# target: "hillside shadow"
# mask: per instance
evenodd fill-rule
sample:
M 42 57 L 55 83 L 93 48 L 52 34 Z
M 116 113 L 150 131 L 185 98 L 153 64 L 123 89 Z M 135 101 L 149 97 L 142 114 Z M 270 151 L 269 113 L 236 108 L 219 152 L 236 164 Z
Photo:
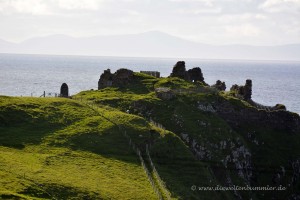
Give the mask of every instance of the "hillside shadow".
M 119 91 L 124 92 L 122 93 L 126 93 L 130 92 L 136 94 L 146 94 L 150 92 L 151 90 L 147 87 L 145 86 L 147 85 L 139 84 L 128 84 L 130 85 L 126 85 L 126 87 L 119 87 Z
M 21 149 L 25 148 L 26 145 L 37 145 L 41 143 L 43 139 L 44 138 L 49 135 L 60 129 L 62 127 L 55 124 L 46 124 L 41 123 L 37 124 L 21 124 L 14 126 L 0 126 L 0 145 L 12 148 Z
M 95 133 L 90 133 L 79 135 L 75 135 L 68 140 L 64 146 L 67 146 L 73 150 L 85 151 L 100 155 L 107 158 L 128 162 L 136 164 L 139 163 L 138 157 L 130 146 L 128 141 L 121 133 L 117 132 L 112 132 L 108 133 L 101 133 L 103 134 Z

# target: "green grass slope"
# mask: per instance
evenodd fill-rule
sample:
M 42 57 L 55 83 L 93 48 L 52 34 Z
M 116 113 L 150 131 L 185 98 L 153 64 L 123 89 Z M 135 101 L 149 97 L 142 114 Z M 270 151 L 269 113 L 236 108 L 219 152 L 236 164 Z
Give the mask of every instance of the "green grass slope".
M 212 179 L 212 175 L 205 164 L 195 160 L 189 149 L 174 133 L 158 128 L 144 118 L 137 115 L 130 114 L 102 104 L 87 105 L 85 101 L 57 98 L 21 98 L 0 96 L 0 105 L 1 122 L 0 131 L 0 169 L 1 173 L 0 186 L 0 198 L 5 199 L 147 199 L 158 199 L 141 165 L 139 158 L 132 149 L 123 133 L 126 131 L 134 143 L 142 152 L 145 162 L 149 162 L 145 153 L 145 145 L 151 145 L 151 154 L 155 159 L 163 158 L 164 162 L 157 169 L 172 199 L 198 199 L 200 194 L 191 191 L 190 187 L 195 184 L 203 184 Z M 204 194 L 201 199 L 210 199 L 210 193 Z M 223 195 L 213 192 L 214 196 L 221 198 Z M 150 164 L 146 163 L 150 169 Z M 178 176 L 179 171 L 182 175 Z
M 0 139 L 0 169 L 1 173 L 0 186 L 0 197 L 4 199 L 19 198 L 51 199 L 52 197 L 58 199 L 135 199 L 157 199 L 136 155 L 128 145 L 127 141 L 120 133 L 118 127 L 102 117 L 89 107 L 69 99 L 25 98 L 0 97 L 0 110 L 1 116 Z
M 0 96 L 0 199 L 159 199 L 156 189 L 163 199 L 232 199 L 236 198 L 247 199 L 284 199 L 293 198 L 292 194 L 299 194 L 299 184 L 300 168 L 296 161 L 300 158 L 299 133 L 290 134 L 267 127 L 262 127 L 255 124 L 242 124 L 236 127 L 214 112 L 214 106 L 225 104 L 237 112 L 242 110 L 255 108 L 245 101 L 240 100 L 225 92 L 219 92 L 215 89 L 200 83 L 192 83 L 176 78 L 156 78 L 135 72 L 135 81 L 127 86 L 106 88 L 95 91 L 83 91 L 69 99 L 57 98 L 21 98 Z M 209 186 L 268 186 L 282 185 L 287 188 L 283 191 L 207 191 L 191 190 L 192 186 L 202 187 Z M 175 98 L 166 100 L 157 97 L 155 89 L 165 87 L 172 89 Z M 147 175 L 140 159 L 150 173 Z M 152 169 L 151 160 L 158 174 Z M 141 151 L 138 157 L 136 148 Z M 279 173 L 281 179 L 276 182 Z M 153 185 L 148 181 L 153 179 Z M 148 148 L 150 157 L 146 153 Z
M 178 78 L 156 78 L 135 73 L 139 80 L 134 84 L 118 88 L 107 88 L 97 91 L 84 91 L 76 95 L 75 98 L 86 101 L 92 101 L 97 105 L 106 105 L 157 122 L 176 135 L 184 142 L 188 151 L 193 152 L 193 140 L 200 146 L 205 155 L 196 163 L 191 164 L 177 154 L 183 150 L 176 150 L 178 146 L 169 142 L 170 147 L 162 144 L 168 141 L 164 140 L 154 143 L 151 153 L 161 175 L 170 189 L 184 196 L 191 192 L 186 186 L 194 182 L 202 187 L 208 183 L 213 182 L 212 184 L 228 185 L 228 181 L 235 185 L 246 186 L 250 184 L 254 186 L 275 186 L 284 185 L 287 189 L 279 192 L 267 191 L 241 191 L 233 195 L 248 199 L 278 198 L 283 199 L 291 198 L 292 194 L 299 193 L 299 181 L 295 181 L 298 173 L 297 162 L 300 158 L 300 151 L 299 147 L 300 133 L 291 134 L 281 130 L 276 130 L 269 127 L 263 127 L 253 123 L 233 127 L 216 113 L 199 109 L 199 105 L 204 106 L 209 106 L 225 102 L 238 112 L 244 109 L 256 109 L 248 103 L 234 97 L 228 92 L 219 92 L 214 89 L 198 83 L 190 83 Z M 168 100 L 159 99 L 155 94 L 154 88 L 167 87 L 172 89 L 175 94 L 175 98 Z M 232 198 L 233 192 L 218 192 L 214 193 L 206 192 L 193 193 L 195 199 L 204 199 L 208 196 L 218 194 L 216 198 Z M 237 156 L 234 162 L 229 161 L 227 167 L 224 166 L 224 160 L 233 155 Z M 204 177 L 194 175 L 196 169 L 203 170 Z M 246 170 L 238 170 L 239 166 L 247 165 L 251 173 Z M 183 140 L 182 134 L 188 134 L 189 142 Z M 274 180 L 278 173 L 281 177 L 279 181 Z M 250 152 L 250 158 L 246 158 L 245 152 Z M 226 141 L 226 148 L 219 147 Z M 194 160 L 198 157 L 193 153 Z M 257 110 L 258 113 L 263 111 Z

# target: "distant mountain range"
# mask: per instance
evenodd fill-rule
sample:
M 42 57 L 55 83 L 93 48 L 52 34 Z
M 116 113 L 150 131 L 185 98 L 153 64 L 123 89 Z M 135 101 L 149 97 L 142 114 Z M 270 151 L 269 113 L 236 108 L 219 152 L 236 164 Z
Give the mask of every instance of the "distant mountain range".
M 0 39 L 0 53 L 42 54 L 69 55 L 113 56 L 147 57 L 191 58 L 214 59 L 237 59 L 260 60 L 295 60 L 300 61 L 300 44 L 294 44 L 275 46 L 262 46 L 240 45 L 212 45 L 199 43 L 186 40 L 162 32 L 154 31 L 138 34 L 134 34 L 107 36 L 100 36 L 76 38 L 64 35 L 53 35 L 42 37 L 37 37 L 18 43 L 12 43 Z

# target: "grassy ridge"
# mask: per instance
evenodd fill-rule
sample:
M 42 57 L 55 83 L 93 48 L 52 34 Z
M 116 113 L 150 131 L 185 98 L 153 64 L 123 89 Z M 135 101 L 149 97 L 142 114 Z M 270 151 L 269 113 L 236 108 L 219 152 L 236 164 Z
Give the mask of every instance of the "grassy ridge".
M 226 185 L 229 176 L 234 185 L 246 186 L 245 179 L 239 175 L 234 163 L 230 163 L 224 168 L 224 158 L 234 155 L 240 147 L 251 152 L 251 164 L 257 171 L 253 170 L 254 177 L 250 184 L 258 186 L 272 185 L 272 176 L 284 167 L 287 175 L 282 179 L 282 184 L 289 185 L 293 172 L 289 161 L 299 158 L 299 134 L 287 135 L 282 132 L 252 125 L 233 129 L 228 123 L 215 112 L 201 109 L 214 103 L 228 101 L 236 111 L 252 107 L 246 102 L 233 97 L 229 93 L 217 91 L 200 83 L 190 83 L 177 78 L 156 78 L 135 72 L 135 82 L 120 88 L 107 88 L 96 91 L 83 91 L 69 99 L 55 98 L 21 98 L 0 96 L 0 198 L 49 199 L 53 197 L 57 199 L 157 199 L 137 156 L 128 143 L 128 139 L 123 135 L 125 131 L 140 150 L 148 168 L 151 169 L 145 150 L 148 145 L 152 160 L 172 199 L 235 199 L 233 192 L 191 191 L 192 186 L 207 186 Z M 175 98 L 168 100 L 157 99 L 154 89 L 160 87 L 168 87 L 174 89 Z M 274 192 L 246 192 L 238 193 L 245 199 L 253 199 L 274 198 Z M 201 161 L 197 160 L 193 149 L 196 140 L 203 152 L 208 153 Z M 282 199 L 286 199 L 291 192 L 298 191 L 299 185 L 289 187 L 287 191 L 275 194 Z M 245 164 L 245 156 L 241 154 L 235 160 Z M 188 134 L 189 138 L 188 142 L 181 138 L 182 134 Z M 227 144 L 226 148 L 220 148 L 225 140 Z M 249 135 L 253 134 L 259 145 Z M 165 129 L 156 124 L 162 124 Z M 154 177 L 155 183 L 159 180 Z
M 50 194 L 59 199 L 74 198 L 80 199 L 84 197 L 92 199 L 132 199 L 133 197 L 137 199 L 156 198 L 138 159 L 118 130 L 112 123 L 97 115 L 91 108 L 72 100 L 64 99 L 15 98 L 7 97 L 0 97 L 0 110 L 5 121 L 1 120 L 0 143 L 1 180 L 0 197 L 10 199 L 9 195 L 17 194 L 30 199 L 34 197 L 48 200 Z
M 138 161 L 132 159 L 131 162 L 127 162 L 90 153 L 78 151 L 70 151 L 69 149 L 57 148 L 52 149 L 50 148 L 40 149 L 40 147 L 34 147 L 30 146 L 23 150 L 19 150 L 4 148 L 0 148 L 1 156 L 1 184 L 5 188 L 1 188 L 3 193 L 15 192 L 27 195 L 28 199 L 34 197 L 47 199 L 53 197 L 60 199 L 75 198 L 80 199 L 84 197 L 91 199 L 130 199 L 134 196 L 139 199 L 146 198 L 156 199 L 150 185 Z
M 0 198 L 12 198 L 16 196 L 32 199 L 48 199 L 52 196 L 58 199 L 65 199 L 70 198 L 79 199 L 83 198 L 98 199 L 153 199 L 157 198 L 140 164 L 138 158 L 129 146 L 127 141 L 119 130 L 126 131 L 142 151 L 148 141 L 156 143 L 152 155 L 156 158 L 164 158 L 164 166 L 157 167 L 174 199 L 197 199 L 198 194 L 190 192 L 191 184 L 196 184 L 202 182 L 202 178 L 210 175 L 205 167 L 199 170 L 200 162 L 195 161 L 191 153 L 181 140 L 171 132 L 166 132 L 154 126 L 143 118 L 139 116 L 126 113 L 114 108 L 101 105 L 91 107 L 81 102 L 68 99 L 50 98 L 32 98 L 0 97 L 1 129 L 0 135 L 1 179 Z M 183 174 L 179 178 L 177 173 L 179 169 L 192 172 Z M 150 129 L 156 133 L 150 135 Z M 176 160 L 181 161 L 174 164 Z
M 233 129 L 229 124 L 216 113 L 201 110 L 198 106 L 201 105 L 207 106 L 215 104 L 217 102 L 227 102 L 238 112 L 243 109 L 255 108 L 245 101 L 235 98 L 228 92 L 218 92 L 208 87 L 197 83 L 193 84 L 177 78 L 163 78 L 159 79 L 152 77 L 142 75 L 137 73 L 139 81 L 126 87 L 114 88 L 108 88 L 97 91 L 85 91 L 76 95 L 76 98 L 93 101 L 99 105 L 106 105 L 143 117 L 147 119 L 151 118 L 155 121 L 161 124 L 168 130 L 180 136 L 182 133 L 186 133 L 195 140 L 210 153 L 210 159 L 206 159 L 202 162 L 194 162 L 185 165 L 190 159 L 186 157 L 180 157 L 182 151 L 190 149 L 187 146 L 179 151 L 180 145 L 173 141 L 174 137 L 170 137 L 170 142 L 167 135 L 163 140 L 156 141 L 150 153 L 154 156 L 153 161 L 157 163 L 157 167 L 163 179 L 166 180 L 168 187 L 179 196 L 204 199 L 216 194 L 214 193 L 194 193 L 186 194 L 189 189 L 187 186 L 194 182 L 202 186 L 213 180 L 212 185 L 220 183 L 222 185 L 226 185 L 226 176 L 230 176 L 234 184 L 244 186 L 248 183 L 239 175 L 234 163 L 229 164 L 226 170 L 222 163 L 227 156 L 232 155 L 234 151 L 241 147 L 245 148 L 251 152 L 251 165 L 257 169 L 253 171 L 254 177 L 251 183 L 256 186 L 276 185 L 271 181 L 275 174 L 285 168 L 285 176 L 281 182 L 286 185 L 290 185 L 293 174 L 293 170 L 291 164 L 291 160 L 296 160 L 300 158 L 300 151 L 298 143 L 299 139 L 299 134 L 288 135 L 283 131 L 274 130 L 266 127 L 259 127 L 255 124 L 250 124 L 242 126 Z M 170 100 L 163 100 L 156 97 L 154 89 L 159 87 L 168 87 L 174 89 L 176 97 Z M 245 198 L 274 198 L 274 193 L 268 191 L 255 193 L 241 192 L 241 195 Z M 285 191 L 275 194 L 281 198 L 287 198 L 287 196 L 297 190 L 299 184 L 291 186 Z M 216 198 L 225 198 L 229 199 L 233 198 L 230 194 L 222 192 Z M 220 143 L 225 141 L 227 142 L 227 149 L 220 149 Z M 238 161 L 243 162 L 243 156 L 239 156 Z M 258 145 L 254 142 L 258 140 Z M 199 170 L 199 174 L 194 172 Z M 249 134 L 254 136 L 249 137 Z

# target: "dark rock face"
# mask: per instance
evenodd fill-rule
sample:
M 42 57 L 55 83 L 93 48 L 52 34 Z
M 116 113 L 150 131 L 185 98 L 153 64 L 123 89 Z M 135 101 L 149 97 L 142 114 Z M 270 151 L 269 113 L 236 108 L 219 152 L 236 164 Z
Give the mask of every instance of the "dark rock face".
M 214 106 L 218 115 L 220 116 L 226 121 L 233 127 L 238 128 L 243 125 L 251 125 L 255 124 L 257 126 L 264 127 L 268 127 L 274 129 L 285 131 L 288 133 L 300 133 L 300 118 L 298 114 L 293 113 L 283 110 L 270 111 L 262 110 L 258 110 L 252 107 L 244 108 L 238 110 L 231 104 L 227 101 L 223 102 L 217 102 Z
M 63 97 L 69 97 L 69 92 L 68 85 L 65 83 L 64 82 L 61 86 L 60 91 L 60 96 Z
M 233 85 L 230 90 L 234 96 L 246 101 L 254 107 L 247 107 L 236 110 L 234 107 L 227 102 L 216 106 L 218 114 L 229 123 L 233 126 L 237 128 L 242 125 L 249 125 L 254 124 L 261 127 L 267 127 L 291 133 L 296 133 L 300 131 L 300 118 L 298 114 L 293 113 L 286 111 L 286 107 L 281 104 L 277 104 L 274 106 L 265 106 L 255 102 L 251 99 L 252 93 L 252 81 L 247 79 L 244 86 Z
M 223 82 L 219 80 L 217 80 L 215 85 L 212 86 L 214 87 L 221 91 L 225 91 L 226 90 L 226 86 L 225 82 Z
M 126 69 L 121 69 L 117 70 L 113 75 L 109 69 L 106 70 L 105 69 L 103 75 L 102 73 L 98 82 L 98 89 L 114 86 L 120 87 L 129 83 L 133 81 L 134 76 L 133 71 Z
M 204 78 L 201 69 L 198 67 L 193 68 L 186 71 L 185 62 L 183 61 L 179 61 L 174 65 L 171 75 L 170 73 L 170 77 L 176 77 L 189 81 L 194 82 L 199 81 L 204 83 Z
M 246 79 L 246 82 L 244 86 L 233 85 L 230 89 L 230 91 L 234 92 L 234 94 L 235 96 L 244 100 L 251 100 L 252 92 L 252 80 L 248 79 L 247 81 Z

